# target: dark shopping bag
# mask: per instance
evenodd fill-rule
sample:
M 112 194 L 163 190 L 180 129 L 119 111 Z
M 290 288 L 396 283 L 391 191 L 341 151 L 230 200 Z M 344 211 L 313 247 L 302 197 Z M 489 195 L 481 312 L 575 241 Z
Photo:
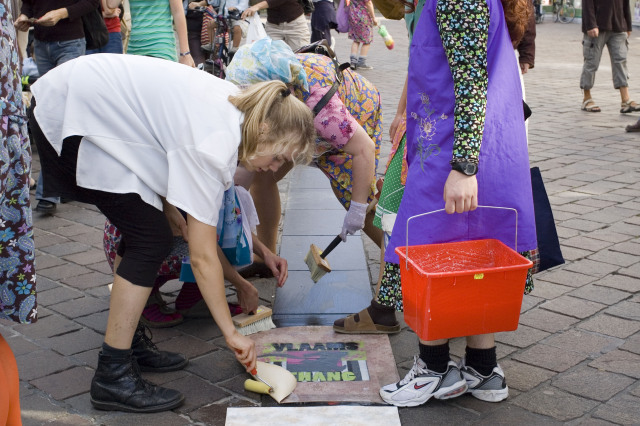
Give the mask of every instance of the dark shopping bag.
M 540 272 L 556 266 L 565 263 L 561 250 L 551 206 L 545 189 L 540 170 L 537 166 L 531 169 L 531 181 L 535 215 L 536 231 L 538 246 L 539 263 L 535 261 L 532 273 Z
M 105 46 L 109 40 L 109 34 L 106 25 L 102 16 L 101 7 L 99 7 L 82 16 L 83 25 L 85 36 L 87 50 L 99 49 Z

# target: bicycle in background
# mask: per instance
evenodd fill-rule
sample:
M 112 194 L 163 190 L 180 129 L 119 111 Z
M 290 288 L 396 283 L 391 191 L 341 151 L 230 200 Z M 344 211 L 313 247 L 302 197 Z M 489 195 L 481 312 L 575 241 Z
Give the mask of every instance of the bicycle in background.
M 575 8 L 573 4 L 573 0 L 553 0 L 553 13 L 555 17 L 555 22 L 568 23 L 573 22 L 575 15 Z
M 224 79 L 226 74 L 226 68 L 231 61 L 232 57 L 230 49 L 233 44 L 233 38 L 232 23 L 236 20 L 240 20 L 241 12 L 237 10 L 231 11 L 226 16 L 206 8 L 205 13 L 209 14 L 215 23 L 215 32 L 212 36 L 208 47 L 209 56 L 201 66 L 201 69 L 217 77 Z M 224 10 L 221 6 L 219 10 Z

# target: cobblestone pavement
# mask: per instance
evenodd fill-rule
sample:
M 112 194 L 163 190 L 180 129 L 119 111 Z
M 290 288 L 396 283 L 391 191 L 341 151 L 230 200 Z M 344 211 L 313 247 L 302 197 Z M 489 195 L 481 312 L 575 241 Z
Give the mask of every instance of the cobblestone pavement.
M 553 207 L 567 264 L 536 276 L 536 290 L 524 299 L 518 331 L 498 334 L 498 354 L 510 388 L 510 399 L 498 404 L 485 403 L 466 395 L 446 402 L 430 401 L 422 407 L 400 410 L 402 424 L 640 424 L 640 207 L 640 135 L 624 133 L 624 126 L 635 122 L 640 114 L 619 115 L 619 97 L 612 88 L 609 61 L 604 56 L 592 94 L 604 112 L 597 114 L 580 111 L 581 95 L 578 84 L 582 61 L 580 24 L 554 24 L 548 19 L 538 27 L 536 67 L 526 75 L 527 99 L 533 111 L 529 129 L 531 163 L 541 168 Z M 152 425 L 223 424 L 228 406 L 257 406 L 262 402 L 242 389 L 246 375 L 226 348 L 218 328 L 209 320 L 190 320 L 170 329 L 154 329 L 154 340 L 161 349 L 185 352 L 192 360 L 186 371 L 145 375 L 151 380 L 183 391 L 187 402 L 172 412 L 143 415 L 98 411 L 90 408 L 88 392 L 106 322 L 111 274 L 102 251 L 103 216 L 90 206 L 71 203 L 60 205 L 54 217 L 35 216 L 40 320 L 29 326 L 0 321 L 0 330 L 15 351 L 21 376 L 21 399 L 24 425 L 56 424 L 61 425 Z M 405 75 L 407 42 L 403 22 L 385 22 L 397 45 L 389 52 L 377 38 L 369 56 L 374 69 L 362 73 L 380 88 L 387 123 L 393 117 Z M 406 327 L 391 339 L 400 376 L 406 373 L 417 350 L 416 336 Z M 362 241 L 369 260 L 372 285 L 377 280 L 379 251 L 365 236 Z M 629 68 L 632 74 L 640 68 L 639 37 L 633 33 L 630 41 Z M 273 282 L 256 280 L 264 303 L 273 302 Z M 339 35 L 337 53 L 346 61 L 350 44 L 345 35 Z M 173 282 L 163 288 L 170 303 L 175 297 L 179 283 Z M 453 355 L 462 356 L 465 343 L 458 338 L 451 343 Z M 630 79 L 630 96 L 640 101 L 640 83 Z M 389 148 L 387 136 L 379 171 L 383 170 Z M 286 180 L 280 187 L 286 195 Z

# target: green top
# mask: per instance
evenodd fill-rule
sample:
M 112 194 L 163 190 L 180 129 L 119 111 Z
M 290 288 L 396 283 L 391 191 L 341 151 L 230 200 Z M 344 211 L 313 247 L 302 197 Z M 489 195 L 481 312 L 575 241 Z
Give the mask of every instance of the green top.
M 168 0 L 130 0 L 130 6 L 132 27 L 127 50 L 127 54 L 150 56 L 170 60 L 177 62 L 178 58 L 176 45 L 176 41 L 173 28 L 173 20 L 171 12 L 170 5 Z

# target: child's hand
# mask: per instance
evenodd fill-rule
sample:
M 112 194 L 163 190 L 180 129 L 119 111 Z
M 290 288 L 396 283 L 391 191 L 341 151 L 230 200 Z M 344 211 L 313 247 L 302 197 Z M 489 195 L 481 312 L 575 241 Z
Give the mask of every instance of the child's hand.
M 259 303 L 259 293 L 255 286 L 246 280 L 242 279 L 235 287 L 236 288 L 238 301 L 242 309 L 243 313 L 249 314 L 250 313 L 254 313 L 257 311 Z
M 268 253 L 271 255 L 267 255 L 264 259 L 265 264 L 272 272 L 278 281 L 277 283 L 278 287 L 282 287 L 284 284 L 288 276 L 288 264 L 287 260 L 270 252 Z

